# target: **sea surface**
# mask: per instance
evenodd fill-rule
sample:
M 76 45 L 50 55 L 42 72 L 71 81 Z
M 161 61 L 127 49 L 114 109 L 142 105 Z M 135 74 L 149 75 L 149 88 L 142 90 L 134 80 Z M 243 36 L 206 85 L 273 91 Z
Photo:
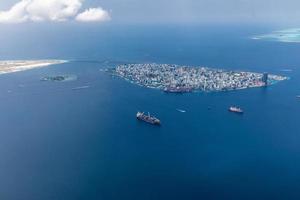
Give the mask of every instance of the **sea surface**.
M 46 31 L 52 27 L 44 27 L 45 36 L 30 36 L 28 40 L 21 42 L 22 47 L 18 48 L 17 41 L 9 42 L 0 35 L 0 40 L 5 45 L 1 47 L 1 59 L 43 59 L 47 58 L 68 59 L 68 63 L 0 76 L 0 199 L 7 200 L 161 200 L 171 199 L 240 200 L 263 200 L 270 199 L 291 200 L 300 198 L 300 100 L 295 97 L 300 94 L 300 43 L 285 43 L 251 39 L 251 36 L 269 32 L 273 28 L 255 27 L 166 26 L 156 27 L 134 26 L 116 28 L 107 26 L 84 31 L 72 27 L 62 28 L 63 36 L 58 33 Z M 101 70 L 127 62 L 134 63 L 145 62 L 168 63 L 273 73 L 287 76 L 291 79 L 269 87 L 227 92 L 175 94 L 166 94 L 159 90 L 144 88 L 112 76 Z M 162 127 L 152 126 L 136 120 L 135 116 L 137 111 L 148 111 L 162 120 Z M 50 75 L 76 75 L 78 80 L 63 82 L 40 82 L 41 77 Z M 226 110 L 232 105 L 241 106 L 245 111 L 244 115 L 237 115 Z M 22 34 L 31 35 L 32 29 L 25 29 Z M 30 37 L 37 41 L 31 46 Z M 43 44 L 43 37 L 49 38 Z M 80 87 L 84 89 L 71 90 Z M 177 109 L 187 111 L 182 113 Z

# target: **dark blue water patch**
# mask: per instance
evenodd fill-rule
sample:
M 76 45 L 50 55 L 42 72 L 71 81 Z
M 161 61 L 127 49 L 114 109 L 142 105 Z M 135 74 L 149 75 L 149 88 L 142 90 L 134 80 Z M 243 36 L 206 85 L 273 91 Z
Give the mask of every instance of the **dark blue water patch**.
M 114 77 L 100 70 L 111 65 L 101 59 L 86 59 L 100 62 L 78 62 L 74 62 L 0 76 L 0 198 L 16 200 L 21 199 L 131 199 L 295 199 L 299 199 L 299 173 L 300 161 L 299 152 L 300 130 L 298 121 L 300 117 L 300 102 L 295 98 L 300 92 L 299 83 L 300 72 L 297 66 L 299 62 L 296 56 L 300 47 L 245 40 L 244 34 L 228 35 L 215 41 L 207 35 L 204 42 L 195 30 L 189 32 L 192 41 L 178 41 L 180 31 L 173 36 L 167 37 L 159 34 L 143 35 L 146 31 L 141 30 L 135 34 L 121 36 L 128 37 L 139 36 L 129 49 L 130 40 L 119 45 L 111 44 L 116 50 L 116 55 L 110 55 L 118 57 L 119 46 L 127 50 L 115 61 L 150 62 L 218 66 L 233 69 L 246 69 L 252 71 L 266 71 L 276 73 L 283 68 L 292 68 L 293 72 L 282 72 L 292 78 L 269 87 L 227 92 L 200 93 L 190 93 L 179 95 L 167 94 L 162 91 L 144 88 Z M 151 126 L 136 120 L 136 111 L 149 111 L 162 121 L 162 127 Z M 71 82 L 41 82 L 40 77 L 57 74 L 75 74 L 79 79 Z M 232 105 L 240 105 L 245 112 L 243 116 L 226 111 Z M 183 47 L 185 53 L 174 53 L 175 44 Z M 72 88 L 87 85 L 91 87 L 81 90 L 72 90 Z M 153 57 L 138 57 L 145 52 L 150 52 Z M 150 41 L 143 41 L 145 37 L 152 40 L 153 46 Z M 184 109 L 186 113 L 179 112 L 175 109 Z M 200 49 L 204 44 L 206 51 Z

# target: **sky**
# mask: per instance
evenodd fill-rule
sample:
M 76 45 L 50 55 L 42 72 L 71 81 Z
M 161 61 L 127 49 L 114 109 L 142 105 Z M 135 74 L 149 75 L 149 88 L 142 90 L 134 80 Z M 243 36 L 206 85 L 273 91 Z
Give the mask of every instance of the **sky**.
M 278 24 L 293 24 L 297 25 L 300 21 L 300 0 L 0 0 L 0 23 L 8 23 L 45 22 L 61 22 L 74 21 L 84 23 L 90 22 L 107 23 L 131 23 L 146 24 L 150 23 L 154 24 L 171 23 L 243 23 Z M 13 6 L 18 4 L 22 4 L 19 9 L 12 10 Z
M 108 52 L 113 53 L 117 47 L 123 50 L 122 42 L 127 40 L 134 42 L 136 38 L 146 35 L 150 38 L 158 32 L 163 39 L 165 36 L 164 28 L 170 28 L 180 32 L 180 38 L 189 37 L 189 31 L 201 24 L 201 33 L 211 26 L 222 27 L 229 31 L 235 31 L 240 27 L 255 27 L 256 32 L 250 34 L 264 34 L 270 31 L 298 27 L 300 23 L 300 0 L 0 0 L 0 45 L 0 59 L 55 58 L 65 57 L 72 58 L 84 55 L 98 57 Z M 146 26 L 141 29 L 140 25 Z

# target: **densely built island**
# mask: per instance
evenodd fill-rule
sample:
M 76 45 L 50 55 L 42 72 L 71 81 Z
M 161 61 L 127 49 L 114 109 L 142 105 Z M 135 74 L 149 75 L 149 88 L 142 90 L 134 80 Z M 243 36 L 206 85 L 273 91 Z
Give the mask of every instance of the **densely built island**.
M 287 80 L 287 77 L 275 75 L 269 75 L 266 73 L 259 73 L 236 71 L 232 71 L 202 67 L 181 66 L 170 64 L 157 64 L 153 63 L 151 64 L 127 64 L 119 65 L 110 71 L 114 74 L 133 83 L 150 88 L 155 88 L 163 90 L 166 92 L 173 92 L 177 93 L 197 91 L 221 91 L 234 90 L 257 87 L 261 87 L 273 84 L 279 81 Z
M 56 64 L 61 64 L 67 62 L 66 60 L 9 60 L 1 61 L 0 59 L 0 74 L 10 73 L 15 72 L 23 71 L 35 68 L 43 67 Z

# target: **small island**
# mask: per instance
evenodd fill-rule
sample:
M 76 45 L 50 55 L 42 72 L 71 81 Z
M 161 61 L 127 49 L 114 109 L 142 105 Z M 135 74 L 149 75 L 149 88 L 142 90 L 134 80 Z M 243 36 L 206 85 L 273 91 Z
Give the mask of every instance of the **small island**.
M 295 28 L 293 29 L 289 29 L 274 31 L 270 33 L 266 34 L 253 36 L 252 39 L 259 40 L 275 41 L 279 42 L 294 43 L 300 43 L 300 28 Z
M 153 88 L 160 89 L 166 92 L 179 93 L 198 91 L 212 92 L 213 91 L 225 91 L 267 86 L 287 79 L 287 77 L 275 75 L 270 75 L 266 73 L 260 73 L 236 71 L 231 71 L 202 67 L 182 66 L 170 64 L 159 64 L 153 63 L 151 64 L 127 64 L 119 65 L 111 70 L 112 74 L 118 76 L 136 84 L 149 88 Z
M 46 76 L 41 78 L 41 81 L 47 81 L 58 82 L 69 81 L 73 81 L 77 79 L 77 76 L 73 75 L 57 75 L 55 76 Z
M 3 74 L 16 72 L 28 70 L 32 69 L 37 68 L 43 67 L 51 65 L 60 64 L 68 62 L 69 61 L 63 60 L 7 60 L 3 61 L 0 61 L 0 74 Z

